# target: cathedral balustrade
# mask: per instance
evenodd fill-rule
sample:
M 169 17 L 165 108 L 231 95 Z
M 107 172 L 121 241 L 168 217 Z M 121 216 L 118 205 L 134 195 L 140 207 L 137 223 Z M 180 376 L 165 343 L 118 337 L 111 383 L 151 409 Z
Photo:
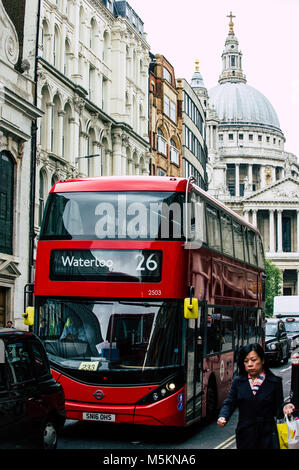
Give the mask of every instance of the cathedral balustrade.
M 223 157 L 231 157 L 233 156 L 240 157 L 244 156 L 246 158 L 251 157 L 255 157 L 261 159 L 265 158 L 267 159 L 284 161 L 285 157 L 282 148 L 281 150 L 273 149 L 274 148 L 268 149 L 258 147 L 244 146 L 228 147 L 219 147 L 219 151 Z

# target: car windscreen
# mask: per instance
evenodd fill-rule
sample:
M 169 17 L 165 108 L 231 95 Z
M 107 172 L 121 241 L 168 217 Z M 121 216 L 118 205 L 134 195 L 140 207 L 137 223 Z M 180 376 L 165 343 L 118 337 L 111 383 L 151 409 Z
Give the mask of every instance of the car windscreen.
M 276 335 L 278 330 L 277 328 L 277 324 L 266 323 L 265 328 L 265 332 L 266 336 L 274 336 Z

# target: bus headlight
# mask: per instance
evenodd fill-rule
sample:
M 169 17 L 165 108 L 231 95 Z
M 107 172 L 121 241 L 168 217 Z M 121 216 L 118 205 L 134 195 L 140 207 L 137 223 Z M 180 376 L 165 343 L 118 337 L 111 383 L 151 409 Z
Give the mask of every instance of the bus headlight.
M 138 405 L 147 405 L 161 400 L 168 397 L 173 394 L 177 392 L 184 384 L 183 378 L 182 379 L 181 375 L 174 378 L 166 381 L 159 386 L 153 391 L 148 394 L 136 403 Z
M 167 390 L 172 391 L 174 391 L 176 387 L 175 383 L 173 382 L 169 382 L 171 383 L 167 383 L 166 386 Z

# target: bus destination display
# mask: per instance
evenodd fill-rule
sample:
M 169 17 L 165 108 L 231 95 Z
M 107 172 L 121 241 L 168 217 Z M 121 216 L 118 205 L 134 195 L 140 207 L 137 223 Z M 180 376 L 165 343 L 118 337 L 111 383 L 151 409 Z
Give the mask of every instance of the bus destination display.
M 74 249 L 70 250 L 62 249 L 55 249 L 51 251 L 50 273 L 50 280 L 55 281 L 89 281 L 134 282 L 157 282 L 161 281 L 162 267 L 162 250 L 130 250 L 120 249 L 116 250 L 100 249 Z

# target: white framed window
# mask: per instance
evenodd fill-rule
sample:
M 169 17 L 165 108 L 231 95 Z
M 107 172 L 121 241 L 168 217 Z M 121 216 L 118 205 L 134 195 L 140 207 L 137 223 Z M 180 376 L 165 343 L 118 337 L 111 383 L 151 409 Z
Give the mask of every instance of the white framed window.
M 176 105 L 172 100 L 170 103 L 170 119 L 175 122 L 176 122 Z
M 170 116 L 170 102 L 169 98 L 165 95 L 164 96 L 164 114 L 166 114 L 169 118 Z
M 171 145 L 170 148 L 170 160 L 171 162 L 177 164 L 175 165 L 179 165 L 179 152 L 177 148 L 173 145 Z
M 157 136 L 157 148 L 158 152 L 165 156 L 167 156 L 167 142 L 162 133 L 161 129 L 158 129 Z

